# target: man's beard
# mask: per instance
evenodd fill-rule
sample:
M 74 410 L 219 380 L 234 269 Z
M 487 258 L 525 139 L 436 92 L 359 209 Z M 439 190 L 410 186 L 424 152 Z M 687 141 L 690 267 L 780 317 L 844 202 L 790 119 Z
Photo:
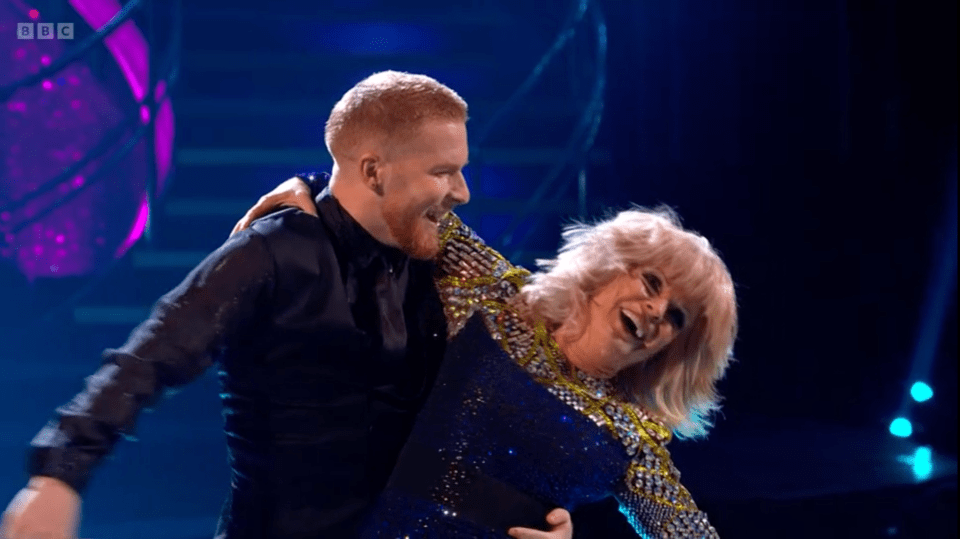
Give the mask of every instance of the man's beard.
M 399 248 L 409 256 L 416 259 L 425 260 L 433 259 L 439 252 L 439 234 L 437 228 L 421 214 L 408 211 L 396 206 L 389 205 L 384 208 L 384 219 L 392 235 L 399 244 Z

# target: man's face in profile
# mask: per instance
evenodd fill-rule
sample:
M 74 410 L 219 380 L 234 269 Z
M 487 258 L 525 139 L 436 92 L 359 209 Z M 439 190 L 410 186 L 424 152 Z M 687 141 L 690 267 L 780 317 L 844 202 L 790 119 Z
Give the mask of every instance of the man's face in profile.
M 468 148 L 465 122 L 445 120 L 428 120 L 419 127 L 413 136 L 393 142 L 390 152 L 391 158 L 383 165 L 383 217 L 391 233 L 403 251 L 413 258 L 430 260 L 440 252 L 438 225 L 443 216 L 458 205 L 468 203 L 470 194 L 462 172 L 468 161 Z

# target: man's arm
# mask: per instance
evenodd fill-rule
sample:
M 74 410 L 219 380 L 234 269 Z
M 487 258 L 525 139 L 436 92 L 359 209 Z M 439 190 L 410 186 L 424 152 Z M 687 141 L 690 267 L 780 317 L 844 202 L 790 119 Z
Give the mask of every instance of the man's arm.
M 183 282 L 156 303 L 149 318 L 135 329 L 121 348 L 105 351 L 101 368 L 87 380 L 85 389 L 70 402 L 58 409 L 55 418 L 32 440 L 34 450 L 30 460 L 30 475 L 55 477 L 81 493 L 91 471 L 110 450 L 121 435 L 132 435 L 137 417 L 142 409 L 151 405 L 168 389 L 183 385 L 195 379 L 211 365 L 226 336 L 243 318 L 252 314 L 256 298 L 273 277 L 273 264 L 262 236 L 252 231 L 230 239 L 189 274 Z
M 14 538 L 45 530 L 52 514 L 67 523 L 71 520 L 65 516 L 74 509 L 64 492 L 68 486 L 77 495 L 83 492 L 93 470 L 111 450 L 121 435 L 132 434 L 137 417 L 144 408 L 156 402 L 167 389 L 183 385 L 195 379 L 210 366 L 223 342 L 269 293 L 274 277 L 274 265 L 263 236 L 254 231 L 247 231 L 232 238 L 195 268 L 182 283 L 157 302 L 148 320 L 139 325 L 120 349 L 106 351 L 101 368 L 87 379 L 85 389 L 57 411 L 54 418 L 34 437 L 29 463 L 31 483 L 11 504 L 4 516 L 3 531 Z M 38 478 L 50 478 L 57 481 L 37 481 Z M 11 534 L 11 528 L 24 535 Z

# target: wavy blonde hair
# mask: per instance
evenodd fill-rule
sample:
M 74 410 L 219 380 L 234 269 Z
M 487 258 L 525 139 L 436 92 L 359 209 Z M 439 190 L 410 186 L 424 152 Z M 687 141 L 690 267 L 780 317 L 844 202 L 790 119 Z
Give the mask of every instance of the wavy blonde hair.
M 652 210 L 636 207 L 591 225 L 579 223 L 566 227 L 563 233 L 563 244 L 556 259 L 537 261 L 540 269 L 521 290 L 517 299 L 526 315 L 536 320 L 543 320 L 552 331 L 569 321 L 573 333 L 585 331 L 588 301 L 603 287 L 618 277 L 641 268 L 655 268 L 661 272 L 687 311 L 687 321 L 675 340 L 651 359 L 623 370 L 615 378 L 616 385 L 626 398 L 643 406 L 681 438 L 704 437 L 712 423 L 712 415 L 720 409 L 716 386 L 732 359 L 732 349 L 737 330 L 737 310 L 733 281 L 723 261 L 705 238 L 682 228 L 678 216 L 666 206 Z
M 395 71 L 383 71 L 371 75 L 348 90 L 334 106 L 325 125 L 325 143 L 330 154 L 336 159 L 345 155 L 367 138 L 376 136 L 391 140 L 399 140 L 409 136 L 426 120 L 437 119 L 467 122 L 468 104 L 453 90 L 428 76 Z

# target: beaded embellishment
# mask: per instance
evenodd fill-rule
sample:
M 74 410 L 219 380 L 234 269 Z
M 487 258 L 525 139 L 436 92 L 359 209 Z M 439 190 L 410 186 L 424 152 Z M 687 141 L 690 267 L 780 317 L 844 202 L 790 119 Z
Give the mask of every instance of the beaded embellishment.
M 680 473 L 673 464 L 665 447 L 672 437 L 670 431 L 646 413 L 640 406 L 618 399 L 612 381 L 592 377 L 573 368 L 567 363 L 543 323 L 529 325 L 510 301 L 530 276 L 529 270 L 514 266 L 451 213 L 440 222 L 440 238 L 442 250 L 438 259 L 436 281 L 447 319 L 449 339 L 459 333 L 474 314 L 480 312 L 487 328 L 509 356 L 528 372 L 531 377 L 568 405 L 611 433 L 624 447 L 632 461 L 625 474 L 622 493 L 632 510 L 625 512 L 630 520 L 638 520 L 660 532 L 658 537 L 716 537 L 716 533 L 680 482 Z

